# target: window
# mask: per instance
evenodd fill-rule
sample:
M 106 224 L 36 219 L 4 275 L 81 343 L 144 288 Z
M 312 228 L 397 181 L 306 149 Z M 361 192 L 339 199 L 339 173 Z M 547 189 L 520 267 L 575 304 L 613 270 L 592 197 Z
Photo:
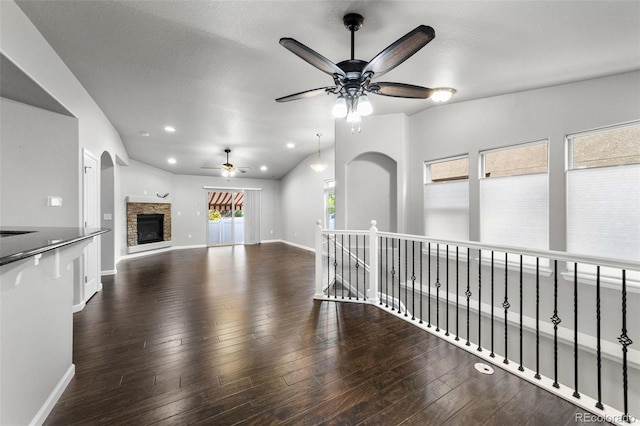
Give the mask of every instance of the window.
M 502 149 L 481 152 L 480 211 L 480 223 L 481 241 L 486 243 L 538 249 L 548 249 L 548 141 L 544 140 Z
M 330 180 L 326 181 L 325 180 L 324 193 L 325 225 L 326 229 L 335 230 L 335 180 Z
M 640 210 L 640 121 L 628 124 L 567 136 L 567 251 L 575 253 L 628 260 L 640 260 L 640 222 L 638 214 Z
M 425 225 L 425 234 L 430 237 L 443 239 L 467 241 L 469 237 L 469 199 L 468 170 L 468 156 L 463 156 L 425 163 L 424 215 Z

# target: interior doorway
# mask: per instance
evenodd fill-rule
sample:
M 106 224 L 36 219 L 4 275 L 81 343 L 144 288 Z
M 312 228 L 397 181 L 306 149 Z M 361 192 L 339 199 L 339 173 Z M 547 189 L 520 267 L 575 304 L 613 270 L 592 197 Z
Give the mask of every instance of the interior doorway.
M 96 228 L 100 227 L 99 214 L 98 159 L 86 150 L 83 150 L 83 222 L 85 228 Z M 99 263 L 99 236 L 84 248 L 84 275 L 81 304 L 85 304 L 95 293 L 101 289 L 99 273 L 100 268 Z
M 207 193 L 208 207 L 207 236 L 207 246 L 220 246 L 227 245 L 244 244 L 244 192 L 240 191 L 216 191 Z

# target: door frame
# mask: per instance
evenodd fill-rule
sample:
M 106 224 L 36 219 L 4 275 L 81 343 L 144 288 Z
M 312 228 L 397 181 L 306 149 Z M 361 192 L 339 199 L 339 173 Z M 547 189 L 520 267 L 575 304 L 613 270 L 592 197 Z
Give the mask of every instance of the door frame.
M 82 223 L 84 227 L 89 227 L 100 228 L 100 179 L 99 170 L 100 162 L 96 156 L 83 147 L 82 166 L 82 172 L 83 194 Z M 102 290 L 102 285 L 100 277 L 100 236 L 93 238 L 92 242 L 84 248 L 83 261 L 83 272 L 80 286 L 82 289 L 79 310 L 83 309 L 90 298 L 97 292 Z M 87 168 L 93 168 L 94 178 L 90 180 L 87 176 Z M 89 161 L 91 165 L 87 165 Z M 91 282 L 95 279 L 95 283 Z
M 231 242 L 229 243 L 209 244 L 209 234 L 210 230 L 209 223 L 209 194 L 211 193 L 224 192 L 233 194 L 244 193 L 244 189 L 234 188 L 207 188 L 205 193 L 206 199 L 205 204 L 206 202 L 206 243 L 207 247 L 219 247 L 239 245 L 244 245 L 244 239 L 241 243 L 236 241 L 236 232 L 235 213 L 236 209 L 235 202 L 235 195 L 232 195 L 231 199 L 232 203 L 231 230 Z

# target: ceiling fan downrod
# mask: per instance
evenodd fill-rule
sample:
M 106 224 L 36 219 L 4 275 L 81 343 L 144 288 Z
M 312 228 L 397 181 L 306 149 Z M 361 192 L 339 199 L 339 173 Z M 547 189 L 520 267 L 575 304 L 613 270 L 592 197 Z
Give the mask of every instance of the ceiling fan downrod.
M 345 26 L 351 33 L 351 60 L 355 60 L 355 31 L 357 31 L 362 27 L 364 19 L 362 15 L 355 13 L 348 13 L 343 18 L 343 22 Z

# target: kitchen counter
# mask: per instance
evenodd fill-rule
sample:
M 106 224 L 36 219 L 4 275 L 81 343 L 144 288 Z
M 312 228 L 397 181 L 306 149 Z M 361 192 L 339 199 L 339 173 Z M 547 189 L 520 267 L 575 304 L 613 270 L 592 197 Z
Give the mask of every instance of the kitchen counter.
M 82 258 L 84 249 L 91 243 L 98 244 L 95 240 L 109 229 L 88 228 L 21 227 L 1 227 L 0 232 L 0 390 L 0 425 L 42 424 L 75 374 L 75 366 L 72 361 L 73 345 L 73 306 L 74 284 L 82 280 Z
M 47 227 L 26 227 L 4 227 L 0 228 L 0 266 L 43 253 L 90 238 L 108 232 L 110 229 L 100 228 Z

